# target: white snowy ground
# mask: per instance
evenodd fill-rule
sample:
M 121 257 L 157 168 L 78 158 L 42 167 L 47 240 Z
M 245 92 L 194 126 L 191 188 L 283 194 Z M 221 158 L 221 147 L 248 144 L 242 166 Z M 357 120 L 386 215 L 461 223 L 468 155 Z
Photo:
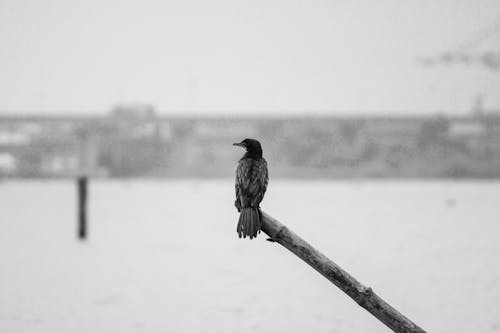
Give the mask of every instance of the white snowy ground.
M 233 207 L 233 180 L 193 181 L 138 181 L 120 182 L 96 181 L 91 183 L 89 209 L 90 239 L 83 243 L 76 240 L 75 188 L 72 182 L 0 182 L 0 332 L 104 332 L 380 332 L 389 332 L 384 326 L 325 279 L 280 246 L 267 242 L 262 234 L 257 240 L 238 240 L 235 230 L 237 214 Z M 500 183 L 449 182 L 331 182 L 272 181 L 262 208 L 280 220 L 429 332 L 500 332 Z

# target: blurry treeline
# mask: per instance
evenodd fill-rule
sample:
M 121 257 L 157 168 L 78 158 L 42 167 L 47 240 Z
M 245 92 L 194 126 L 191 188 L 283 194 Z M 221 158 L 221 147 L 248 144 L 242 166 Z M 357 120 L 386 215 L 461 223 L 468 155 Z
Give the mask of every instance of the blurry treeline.
M 0 177 L 70 177 L 84 173 L 97 177 L 232 177 L 236 162 L 243 152 L 230 144 L 248 137 L 257 138 L 262 142 L 265 156 L 269 163 L 272 177 L 323 178 L 391 177 L 428 178 L 432 177 L 455 178 L 500 178 L 500 115 L 493 113 L 479 113 L 465 117 L 426 116 L 418 117 L 329 117 L 229 118 L 225 117 L 191 118 L 158 116 L 152 107 L 128 107 L 118 106 L 106 117 L 84 117 L 0 116 Z

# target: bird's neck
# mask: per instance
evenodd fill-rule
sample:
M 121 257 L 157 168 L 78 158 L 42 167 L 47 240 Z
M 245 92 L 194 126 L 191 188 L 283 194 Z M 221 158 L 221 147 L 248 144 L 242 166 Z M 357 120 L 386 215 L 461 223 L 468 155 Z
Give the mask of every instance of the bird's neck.
M 247 151 L 243 157 L 242 158 L 242 159 L 249 158 L 256 160 L 263 158 L 262 157 L 262 152 L 261 150 L 259 151 Z

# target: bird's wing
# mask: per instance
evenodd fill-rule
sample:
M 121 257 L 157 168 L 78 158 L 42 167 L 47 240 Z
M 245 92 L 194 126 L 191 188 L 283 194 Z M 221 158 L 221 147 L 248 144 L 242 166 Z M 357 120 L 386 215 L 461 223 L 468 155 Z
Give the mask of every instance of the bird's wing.
M 267 163 L 264 159 L 256 160 L 248 158 L 240 160 L 236 174 L 236 183 L 235 188 L 242 207 L 258 207 L 258 206 L 262 200 L 267 187 L 268 179 Z
M 242 196 L 246 195 L 247 193 L 249 175 L 248 175 L 252 165 L 252 160 L 247 158 L 248 159 L 241 159 L 238 164 L 236 171 L 235 187 L 237 199 L 242 203 Z
M 267 162 L 263 158 L 257 161 L 256 160 L 253 171 L 252 183 L 251 188 L 252 186 L 252 193 L 255 193 L 251 203 L 252 207 L 258 207 L 263 198 L 265 193 L 267 189 L 268 181 L 268 173 Z

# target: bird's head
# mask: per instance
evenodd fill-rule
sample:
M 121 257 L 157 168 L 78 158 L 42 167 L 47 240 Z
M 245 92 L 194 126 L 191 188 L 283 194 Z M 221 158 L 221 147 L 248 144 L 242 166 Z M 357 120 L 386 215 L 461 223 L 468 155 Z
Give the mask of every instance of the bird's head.
M 254 139 L 251 139 L 247 138 L 245 139 L 239 143 L 235 143 L 232 145 L 245 148 L 247 153 L 244 155 L 250 157 L 255 158 L 261 158 L 262 156 L 262 148 L 260 142 Z

